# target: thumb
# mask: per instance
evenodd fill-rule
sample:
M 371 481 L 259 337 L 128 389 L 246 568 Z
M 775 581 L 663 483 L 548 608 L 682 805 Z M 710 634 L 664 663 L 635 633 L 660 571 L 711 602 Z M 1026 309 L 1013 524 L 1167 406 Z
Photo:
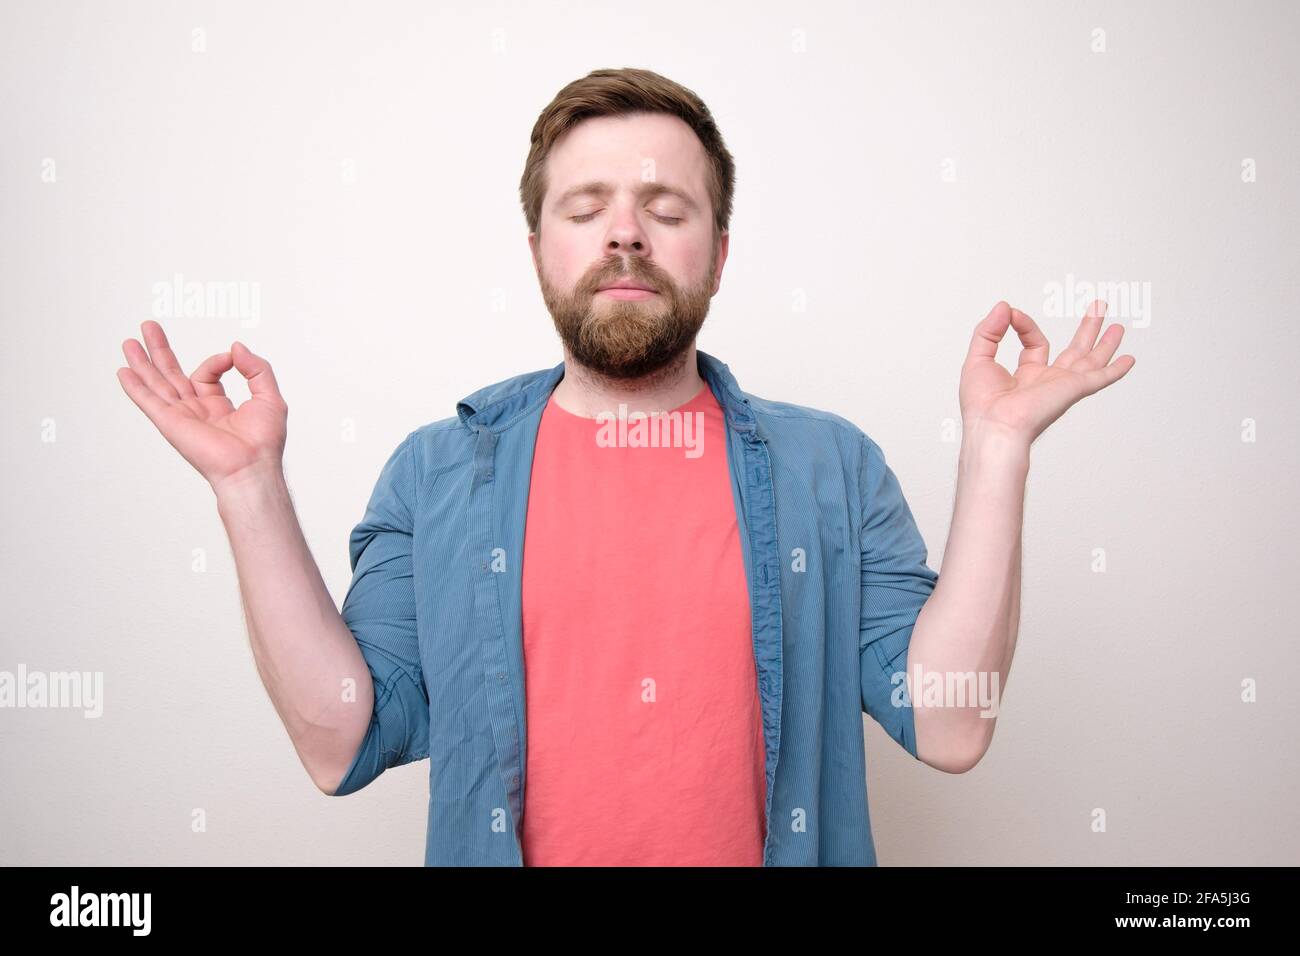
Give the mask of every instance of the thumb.
M 283 402 L 274 374 L 268 361 L 264 358 L 255 354 L 241 342 L 237 341 L 232 344 L 230 354 L 236 368 L 247 381 L 250 392 L 253 397 L 270 398 Z

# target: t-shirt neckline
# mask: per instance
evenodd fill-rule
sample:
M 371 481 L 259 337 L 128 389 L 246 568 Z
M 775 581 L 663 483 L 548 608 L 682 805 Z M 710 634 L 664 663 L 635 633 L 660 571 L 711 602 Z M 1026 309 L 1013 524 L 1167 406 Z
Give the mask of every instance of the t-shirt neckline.
M 564 418 L 595 425 L 599 420 L 595 417 L 589 417 L 576 414 L 560 406 L 556 400 L 553 390 L 547 401 L 547 410 L 552 410 Z M 663 414 L 686 411 L 700 401 L 710 388 L 706 381 L 693 397 L 675 408 L 656 413 Z M 618 409 L 609 410 L 616 414 Z

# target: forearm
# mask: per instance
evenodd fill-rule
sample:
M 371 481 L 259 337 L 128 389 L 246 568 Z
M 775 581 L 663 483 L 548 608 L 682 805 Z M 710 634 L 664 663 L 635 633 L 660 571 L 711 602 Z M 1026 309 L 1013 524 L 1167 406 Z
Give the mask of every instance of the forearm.
M 1014 652 L 1019 623 L 1023 508 L 1030 453 L 1026 444 L 1006 432 L 976 423 L 963 434 L 953 518 L 936 589 L 922 608 L 913 631 L 908 656 L 909 686 L 912 690 L 918 758 L 946 770 L 963 770 L 979 760 L 993 735 L 997 700 L 1005 686 Z M 944 698 L 941 706 L 925 706 L 924 690 L 930 674 L 949 687 L 949 675 L 972 675 L 994 701 L 967 694 L 965 701 Z
M 281 470 L 267 470 L 223 486 L 218 492 L 218 509 L 231 543 L 250 642 L 258 672 L 305 768 L 320 789 L 331 791 L 354 756 L 369 723 L 373 705 L 373 685 L 364 657 L 329 593 L 304 538 Z M 344 680 L 355 680 L 355 700 L 344 699 Z

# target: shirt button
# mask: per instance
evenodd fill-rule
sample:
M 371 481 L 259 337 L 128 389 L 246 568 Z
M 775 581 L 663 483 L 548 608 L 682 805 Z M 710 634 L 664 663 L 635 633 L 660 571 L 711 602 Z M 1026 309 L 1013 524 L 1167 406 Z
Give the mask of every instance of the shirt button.
M 505 681 L 507 675 L 504 673 L 498 673 L 498 677 L 499 681 Z

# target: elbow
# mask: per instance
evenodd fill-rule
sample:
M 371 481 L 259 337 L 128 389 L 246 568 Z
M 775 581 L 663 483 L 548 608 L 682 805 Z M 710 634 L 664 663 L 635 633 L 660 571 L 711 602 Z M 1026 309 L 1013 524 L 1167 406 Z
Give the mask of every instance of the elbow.
M 315 754 L 311 760 L 303 759 L 304 766 L 317 789 L 326 796 L 345 796 L 362 788 L 381 772 L 382 768 L 373 766 L 376 756 L 381 750 L 378 729 L 379 725 L 372 712 L 355 711 L 365 719 L 363 725 L 344 731 L 342 738 L 336 735 L 331 738 L 329 749 Z
M 918 742 L 917 758 L 926 764 L 946 773 L 955 774 L 964 774 L 973 769 L 983 758 L 991 743 L 991 734 L 982 732 L 978 734 L 937 741 L 930 737 L 921 738 Z
M 313 783 L 320 792 L 326 796 L 337 796 L 345 773 L 335 770 L 323 770 L 319 768 L 308 767 L 308 774 Z
M 978 757 L 972 758 L 967 756 L 955 754 L 945 754 L 943 755 L 920 755 L 920 759 L 928 765 L 943 772 L 951 774 L 963 774 L 972 769 L 979 761 Z
M 955 773 L 966 773 L 973 769 L 983 758 L 987 751 L 992 739 L 981 735 L 980 739 L 974 745 L 963 747 L 958 747 L 953 757 L 953 768 L 948 772 Z
M 339 788 L 340 781 L 336 780 L 332 783 L 324 782 L 318 778 L 313 778 L 313 782 L 320 792 L 326 796 L 336 796 Z
M 340 751 L 328 757 L 320 756 L 311 761 L 303 760 L 304 766 L 312 782 L 321 793 L 327 796 L 341 796 L 352 792 L 358 788 L 343 789 L 343 785 L 347 780 L 358 748 L 353 747 L 345 751 Z
M 957 756 L 946 771 L 953 774 L 963 774 L 968 772 L 974 768 L 980 761 L 983 755 L 982 753 L 971 755 L 963 754 Z

